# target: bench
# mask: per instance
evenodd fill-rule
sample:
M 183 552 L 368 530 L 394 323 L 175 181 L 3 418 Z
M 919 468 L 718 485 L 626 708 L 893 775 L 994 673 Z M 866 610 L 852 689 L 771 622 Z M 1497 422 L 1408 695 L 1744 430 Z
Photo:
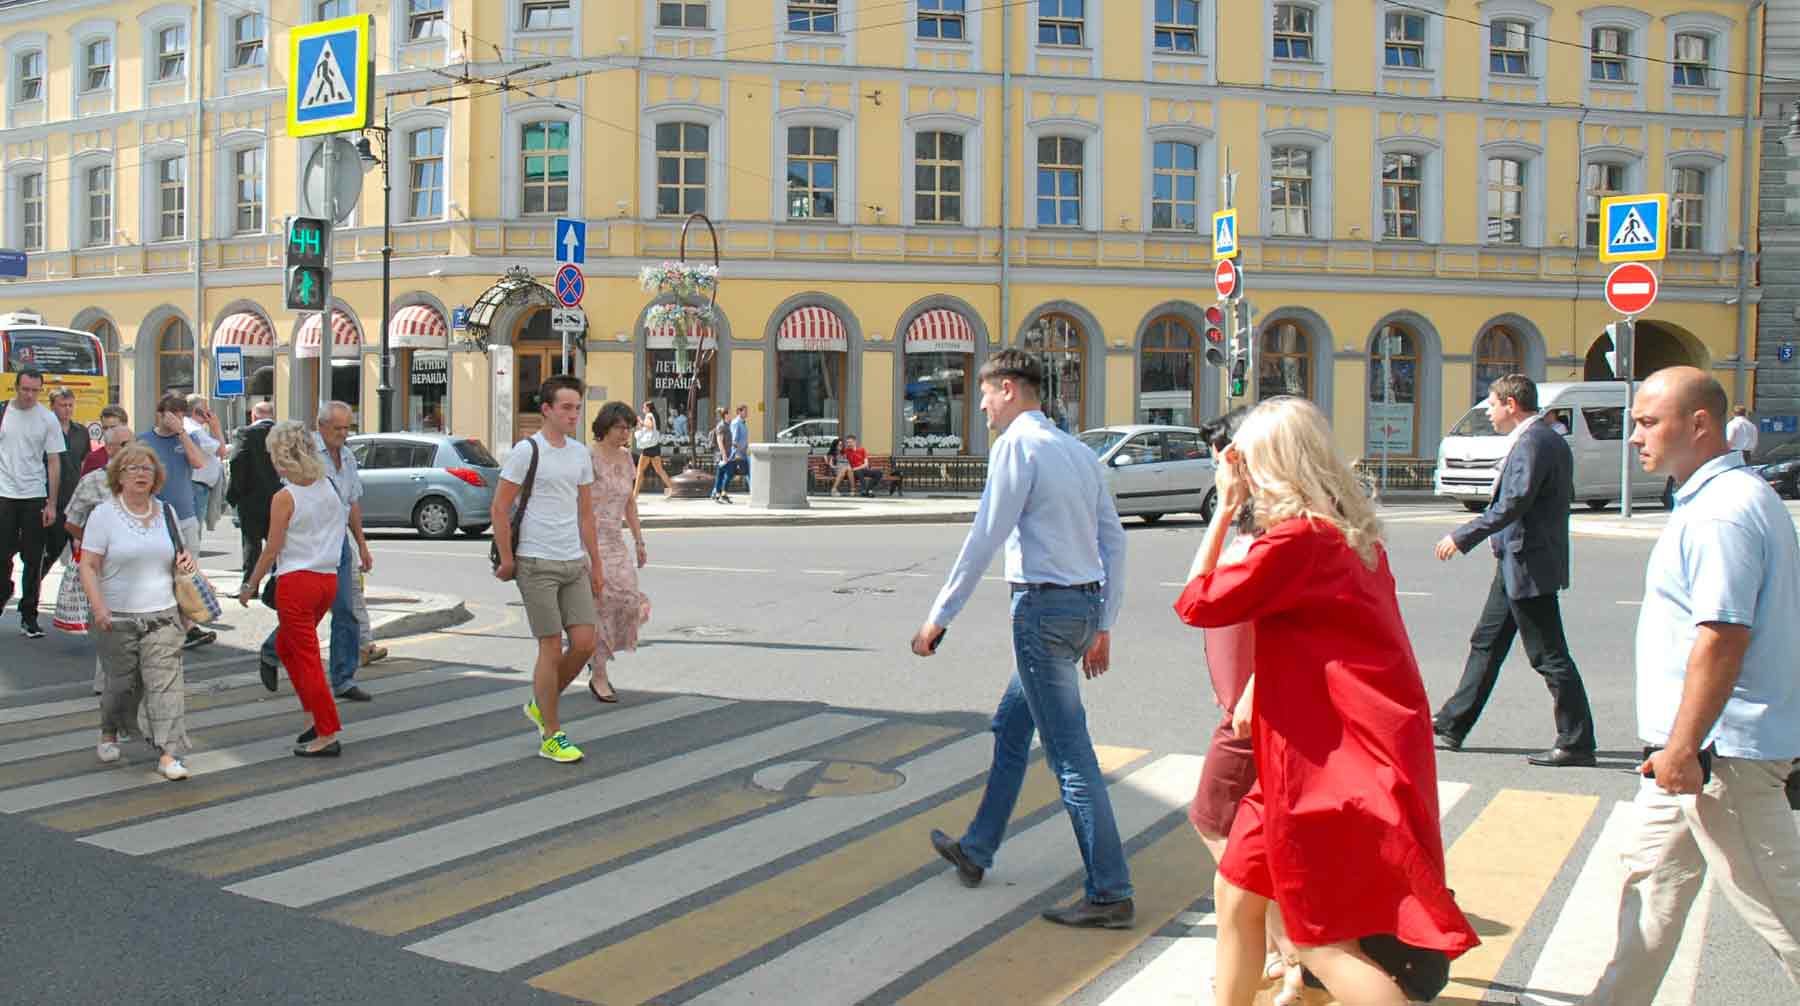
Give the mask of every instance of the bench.
M 870 455 L 868 468 L 883 475 L 876 488 L 886 488 L 890 497 L 902 494 L 904 477 L 895 467 L 891 455 Z M 809 486 L 813 492 L 822 494 L 830 491 L 835 475 L 825 455 L 813 455 L 808 458 Z

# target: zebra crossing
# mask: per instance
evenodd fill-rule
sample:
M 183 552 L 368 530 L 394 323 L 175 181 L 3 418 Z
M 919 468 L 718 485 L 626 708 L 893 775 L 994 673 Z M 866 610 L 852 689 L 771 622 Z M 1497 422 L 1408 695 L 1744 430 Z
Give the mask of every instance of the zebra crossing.
M 190 782 L 160 782 L 148 747 L 133 742 L 119 765 L 100 766 L 91 754 L 98 714 L 55 703 L 10 709 L 0 728 L 0 810 L 67 834 L 70 840 L 204 879 L 229 893 L 362 930 L 426 958 L 503 975 L 582 1002 L 728 1004 L 781 1001 L 927 1003 L 1065 1003 L 1075 1006 L 1212 1002 L 1211 863 L 1183 814 L 1201 766 L 1197 755 L 1112 746 L 1098 748 L 1137 884 L 1138 927 L 1124 932 L 1074 932 L 1037 921 L 1039 909 L 1079 895 L 1082 875 L 1050 773 L 1031 771 L 999 862 L 982 888 L 965 891 L 924 839 L 933 826 L 956 832 L 972 816 L 992 746 L 982 722 L 970 716 L 912 716 L 688 695 L 631 694 L 616 708 L 569 700 L 565 726 L 589 756 L 577 767 L 544 764 L 520 709 L 526 682 L 479 667 L 400 662 L 367 675 L 376 703 L 346 706 L 346 757 L 331 764 L 297 760 L 288 754 L 300 718 L 294 697 L 244 685 L 205 695 L 190 712 Z M 1591 986 L 1609 952 L 1632 806 L 1589 795 L 1441 782 L 1450 881 L 1485 942 L 1456 963 L 1449 1001 L 1481 1002 L 1502 973 L 1525 975 L 1515 952 L 1528 925 L 1551 930 L 1520 986 L 1549 1003 L 1572 1001 Z M 1693 1000 L 1706 915 L 1697 911 L 1660 1004 L 1684 1006 Z M 1566 868 L 1578 870 L 1567 894 L 1551 895 Z

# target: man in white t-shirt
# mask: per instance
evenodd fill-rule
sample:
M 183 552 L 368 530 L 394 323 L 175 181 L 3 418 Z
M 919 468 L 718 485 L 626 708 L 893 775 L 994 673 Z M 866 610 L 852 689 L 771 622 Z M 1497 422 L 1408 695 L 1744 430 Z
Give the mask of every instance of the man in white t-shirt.
M 584 389 L 580 379 L 560 374 L 545 381 L 539 394 L 543 423 L 541 432 L 514 446 L 503 465 L 491 512 L 498 565 L 494 574 L 501 580 L 516 579 L 537 646 L 532 699 L 523 709 L 540 731 L 540 757 L 564 764 L 580 761 L 582 753 L 561 730 L 558 705 L 560 693 L 569 686 L 596 650 L 596 598 L 601 592 L 603 576 L 590 497 L 594 475 L 588 449 L 574 436 L 580 422 Z M 525 503 L 516 542 L 512 526 L 513 505 L 523 498 Z M 565 631 L 569 639 L 569 649 L 561 648 Z
M 61 473 L 60 455 L 65 451 L 65 435 L 52 410 L 38 402 L 45 382 L 41 373 L 33 368 L 18 372 L 14 401 L 0 404 L 0 609 L 12 595 L 12 559 L 17 553 L 23 566 L 19 608 L 22 635 L 33 640 L 44 635 L 38 624 L 39 594 L 47 528 L 55 521 Z
M 1758 442 L 1758 431 L 1755 423 L 1747 418 L 1747 408 L 1740 404 L 1733 409 L 1733 416 L 1727 423 L 1724 431 L 1728 448 L 1741 452 L 1745 463 L 1749 462 Z

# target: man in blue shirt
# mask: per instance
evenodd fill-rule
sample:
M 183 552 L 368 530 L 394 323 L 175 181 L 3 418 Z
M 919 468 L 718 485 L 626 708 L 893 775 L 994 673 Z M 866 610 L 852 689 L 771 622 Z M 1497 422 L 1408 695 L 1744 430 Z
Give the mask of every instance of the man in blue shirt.
M 1588 1006 L 1632 1006 L 1651 1003 L 1672 959 L 1690 911 L 1711 869 L 1730 902 L 1769 945 L 1793 982 L 1800 983 L 1800 840 L 1783 787 L 1800 752 L 1800 626 L 1800 549 L 1793 520 L 1769 485 L 1748 470 L 1726 439 L 1727 398 L 1719 382 L 1697 369 L 1679 366 L 1658 371 L 1647 380 L 1634 405 L 1632 444 L 1640 450 L 1643 468 L 1675 479 L 1675 510 L 1650 556 L 1635 645 L 1639 734 L 1647 745 L 1636 803 L 1641 815 L 1637 833 L 1623 853 L 1627 871 L 1616 952 L 1590 998 Z
M 1004 542 L 1006 579 L 1011 587 L 1016 670 L 994 715 L 995 753 L 981 805 L 960 842 L 935 829 L 930 837 L 938 853 L 956 866 L 962 884 L 974 888 L 992 865 L 1019 796 L 1035 729 L 1042 729 L 1046 761 L 1061 782 L 1062 797 L 1088 870 L 1085 897 L 1075 904 L 1043 913 L 1050 922 L 1079 927 L 1129 928 L 1134 920 L 1133 888 L 1108 792 L 1087 729 L 1076 664 L 1089 679 L 1106 673 L 1110 660 L 1110 632 L 1122 601 L 1125 536 L 1095 453 L 1052 423 L 1042 412 L 1043 365 L 1034 357 L 1015 349 L 993 355 L 980 371 L 981 404 L 991 430 L 1000 434 L 990 452 L 988 482 L 972 527 L 946 583 L 911 646 L 915 655 L 930 657 L 978 584 L 994 553 Z
M 206 455 L 186 431 L 185 422 L 189 414 L 189 403 L 180 395 L 169 394 L 158 402 L 153 429 L 138 438 L 156 452 L 164 467 L 166 479 L 158 498 L 169 505 L 176 516 L 184 546 L 197 553 L 200 530 L 200 516 L 194 491 L 193 475 L 207 464 Z M 183 648 L 192 648 L 215 642 L 217 634 L 195 625 L 188 628 Z

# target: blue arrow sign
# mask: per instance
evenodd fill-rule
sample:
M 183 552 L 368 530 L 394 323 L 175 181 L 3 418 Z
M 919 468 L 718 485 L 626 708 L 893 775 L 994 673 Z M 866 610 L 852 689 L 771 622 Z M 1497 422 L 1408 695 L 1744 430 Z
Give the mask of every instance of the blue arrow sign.
M 562 263 L 580 265 L 585 264 L 585 257 L 587 226 L 586 221 L 569 218 L 559 218 L 556 222 L 555 237 L 557 262 Z

